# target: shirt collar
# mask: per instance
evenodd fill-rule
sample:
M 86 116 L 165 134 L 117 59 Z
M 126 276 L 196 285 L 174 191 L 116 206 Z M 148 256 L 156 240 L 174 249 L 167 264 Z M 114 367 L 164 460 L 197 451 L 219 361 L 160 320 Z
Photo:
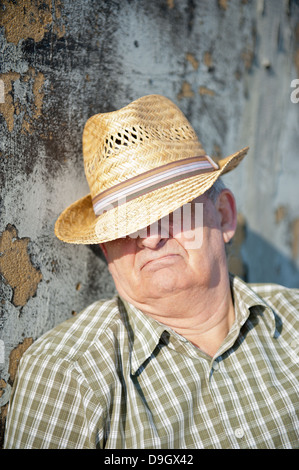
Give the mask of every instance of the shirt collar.
M 246 283 L 237 276 L 230 274 L 230 281 L 234 304 L 236 317 L 235 322 L 240 329 L 251 313 L 255 311 L 262 315 L 263 315 L 265 322 L 272 335 L 274 336 L 276 328 L 275 314 L 273 310 L 264 299 L 260 297 L 250 285 Z

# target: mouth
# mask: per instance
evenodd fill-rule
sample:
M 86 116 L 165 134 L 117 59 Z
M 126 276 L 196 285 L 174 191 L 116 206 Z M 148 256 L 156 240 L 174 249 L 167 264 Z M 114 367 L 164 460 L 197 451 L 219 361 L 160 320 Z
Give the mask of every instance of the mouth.
M 146 269 L 157 269 L 157 268 L 165 266 L 170 265 L 176 262 L 180 256 L 181 255 L 175 254 L 169 254 L 153 259 L 147 261 L 141 268 L 141 270 Z

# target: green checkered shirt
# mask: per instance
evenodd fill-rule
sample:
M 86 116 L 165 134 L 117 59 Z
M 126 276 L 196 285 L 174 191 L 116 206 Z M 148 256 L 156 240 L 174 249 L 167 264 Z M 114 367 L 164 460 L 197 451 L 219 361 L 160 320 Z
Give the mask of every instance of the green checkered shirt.
M 23 357 L 20 364 L 8 415 L 5 448 L 91 448 L 130 449 L 263 448 L 297 448 L 299 440 L 298 409 L 298 327 L 299 291 L 272 285 L 248 285 L 239 279 L 231 277 L 236 319 L 227 337 L 213 358 L 206 355 L 184 338 L 117 297 L 109 301 L 99 301 L 90 306 L 79 315 L 63 323 L 36 341 Z

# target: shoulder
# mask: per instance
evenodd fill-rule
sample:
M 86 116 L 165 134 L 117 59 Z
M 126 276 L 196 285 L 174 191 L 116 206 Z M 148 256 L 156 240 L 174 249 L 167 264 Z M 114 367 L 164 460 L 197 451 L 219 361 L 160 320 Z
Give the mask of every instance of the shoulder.
M 92 347 L 94 343 L 104 338 L 120 322 L 119 304 L 119 300 L 116 295 L 112 300 L 100 300 L 92 304 L 83 310 L 77 315 L 63 322 L 47 332 L 34 342 L 32 346 L 27 350 L 24 356 L 28 359 L 30 357 L 31 359 L 38 357 L 40 361 L 44 356 L 53 356 L 67 362 L 74 362 L 87 351 Z
M 256 284 L 252 283 L 248 284 L 250 288 L 256 292 L 259 296 L 266 300 L 270 301 L 284 300 L 285 302 L 289 302 L 297 307 L 299 304 L 299 289 L 295 288 L 290 288 L 277 284 L 268 283 L 260 284 Z
M 249 284 L 249 287 L 269 306 L 279 315 L 291 319 L 298 320 L 299 308 L 299 289 L 293 288 L 289 288 L 281 285 L 275 284 Z

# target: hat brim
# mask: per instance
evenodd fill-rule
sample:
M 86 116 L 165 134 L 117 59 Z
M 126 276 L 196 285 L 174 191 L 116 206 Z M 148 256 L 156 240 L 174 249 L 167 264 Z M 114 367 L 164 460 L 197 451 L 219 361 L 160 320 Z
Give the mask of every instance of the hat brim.
M 64 210 L 57 220 L 55 226 L 55 234 L 61 241 L 74 244 L 98 244 L 124 237 L 144 228 L 169 214 L 207 191 L 219 177 L 229 172 L 238 166 L 248 151 L 248 147 L 218 161 L 219 170 L 190 177 L 155 190 L 112 209 L 96 218 L 90 193 L 72 204 Z

